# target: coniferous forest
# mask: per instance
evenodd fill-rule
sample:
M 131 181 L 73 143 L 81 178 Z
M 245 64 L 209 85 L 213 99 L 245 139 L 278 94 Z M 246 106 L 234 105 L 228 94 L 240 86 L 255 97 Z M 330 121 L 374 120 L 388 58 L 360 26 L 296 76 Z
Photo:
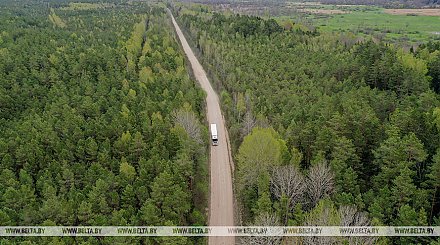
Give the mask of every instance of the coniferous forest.
M 440 226 L 440 42 L 430 42 L 408 49 L 372 38 L 359 39 L 352 35 L 341 33 L 324 33 L 282 25 L 274 19 L 212 11 L 207 5 L 172 2 L 127 1 L 123 0 L 73 2 L 68 0 L 0 0 L 0 226 L 208 226 L 209 178 L 209 132 L 205 112 L 205 93 L 195 81 L 188 62 L 176 36 L 167 7 L 172 12 L 205 69 L 220 99 L 228 130 L 235 170 L 233 178 L 237 225 L 276 226 Z M 0 244 L 206 244 L 208 239 L 201 237 L 0 237 Z M 438 237 L 269 237 L 247 237 L 236 240 L 242 244 L 440 244 Z
M 74 5 L 68 2 L 2 1 L 0 5 L 0 167 L 0 226 L 60 225 L 77 226 L 140 225 L 206 225 L 205 210 L 207 199 L 207 157 L 203 107 L 204 95 L 187 73 L 183 54 L 175 38 L 170 20 L 163 6 L 141 3 L 94 3 Z M 198 240 L 183 237 L 171 238 L 164 237 L 146 238 L 135 237 L 117 238 L 72 237 L 66 238 L 3 238 L 1 244 L 189 244 Z

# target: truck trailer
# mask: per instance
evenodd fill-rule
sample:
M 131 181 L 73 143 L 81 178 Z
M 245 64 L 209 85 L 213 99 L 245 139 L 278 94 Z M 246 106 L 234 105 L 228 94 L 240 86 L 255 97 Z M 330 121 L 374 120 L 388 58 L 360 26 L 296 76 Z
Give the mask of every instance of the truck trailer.
M 219 145 L 218 144 L 218 140 L 217 125 L 215 124 L 210 124 L 211 134 L 212 145 L 215 146 Z

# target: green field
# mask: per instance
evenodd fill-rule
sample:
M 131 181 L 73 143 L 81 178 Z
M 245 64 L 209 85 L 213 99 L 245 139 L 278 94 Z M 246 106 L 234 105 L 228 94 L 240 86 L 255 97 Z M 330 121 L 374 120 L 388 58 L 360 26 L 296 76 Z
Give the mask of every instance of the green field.
M 375 7 L 365 6 L 349 6 L 327 5 L 309 5 L 303 8 L 310 10 L 328 10 L 338 10 L 346 12 L 341 14 L 313 13 L 304 13 L 304 9 L 298 9 L 298 13 L 290 16 L 278 16 L 279 20 L 291 19 L 297 23 L 304 23 L 314 26 L 320 31 L 352 32 L 364 36 L 374 36 L 387 41 L 398 42 L 417 43 L 432 40 L 440 40 L 440 16 L 406 15 L 393 15 L 384 12 L 384 9 Z
M 315 23 L 319 30 L 328 31 L 350 31 L 368 34 L 385 35 L 385 40 L 402 41 L 408 40 L 412 42 L 421 42 L 435 39 L 440 40 L 440 35 L 434 33 L 440 33 L 440 17 L 432 16 L 419 16 L 397 15 L 393 15 L 381 12 L 382 11 L 361 12 L 360 11 L 346 14 L 328 15 L 327 18 L 315 18 Z

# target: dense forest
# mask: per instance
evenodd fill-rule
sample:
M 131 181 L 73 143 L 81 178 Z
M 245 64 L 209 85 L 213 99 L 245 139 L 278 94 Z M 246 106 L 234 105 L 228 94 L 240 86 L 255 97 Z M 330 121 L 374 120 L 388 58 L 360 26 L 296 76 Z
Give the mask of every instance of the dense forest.
M 164 4 L 139 1 L 50 1 L 4 0 L 0 5 L 0 226 L 140 226 L 207 225 L 206 210 L 208 202 L 208 130 L 206 126 L 204 93 L 190 77 L 184 55 L 178 42 Z M 229 131 L 235 164 L 234 183 L 238 206 L 238 225 L 260 225 L 409 226 L 440 225 L 440 43 L 429 42 L 409 51 L 389 43 L 366 38 L 362 41 L 348 34 L 323 33 L 297 28 L 295 24 L 281 26 L 274 20 L 252 16 L 217 13 L 202 5 L 168 4 L 208 72 L 214 87 L 218 91 Z M 207 238 L 173 237 L 1 237 L 0 244 L 205 244 Z M 440 239 L 425 237 L 251 237 L 241 239 L 242 244 L 440 244 Z
M 408 52 L 394 45 L 367 40 L 359 43 L 355 38 L 346 35 L 324 34 L 279 26 L 274 20 L 250 16 L 215 13 L 200 5 L 175 5 L 174 11 L 178 21 L 195 47 L 220 95 L 228 126 L 236 163 L 235 188 L 242 211 L 242 224 L 307 225 L 440 225 L 440 115 L 439 84 L 440 45 L 432 43 Z M 333 243 L 366 244 L 380 243 L 391 244 L 439 244 L 440 240 L 409 237 L 405 238 L 354 239 L 330 238 L 302 238 L 303 244 L 329 244 Z M 280 242 L 274 238 L 273 244 Z
M 163 6 L 143 3 L 44 3 L 40 1 L 2 1 L 0 11 L 0 107 L 0 226 L 53 225 L 77 226 L 140 225 L 206 225 L 205 210 L 207 203 L 207 129 L 204 125 L 204 94 L 188 76 L 183 54 L 176 39 L 170 20 Z M 2 237 L 0 244 L 190 244 L 204 240 L 182 237 L 153 237 L 101 238 L 89 237 L 8 238 Z

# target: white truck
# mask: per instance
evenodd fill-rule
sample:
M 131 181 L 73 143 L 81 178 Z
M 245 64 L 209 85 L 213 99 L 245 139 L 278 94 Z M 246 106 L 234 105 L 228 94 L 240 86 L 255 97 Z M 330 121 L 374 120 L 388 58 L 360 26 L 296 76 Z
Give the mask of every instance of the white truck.
M 215 146 L 219 145 L 218 144 L 218 141 L 217 126 L 216 124 L 210 124 L 211 134 L 212 145 Z

